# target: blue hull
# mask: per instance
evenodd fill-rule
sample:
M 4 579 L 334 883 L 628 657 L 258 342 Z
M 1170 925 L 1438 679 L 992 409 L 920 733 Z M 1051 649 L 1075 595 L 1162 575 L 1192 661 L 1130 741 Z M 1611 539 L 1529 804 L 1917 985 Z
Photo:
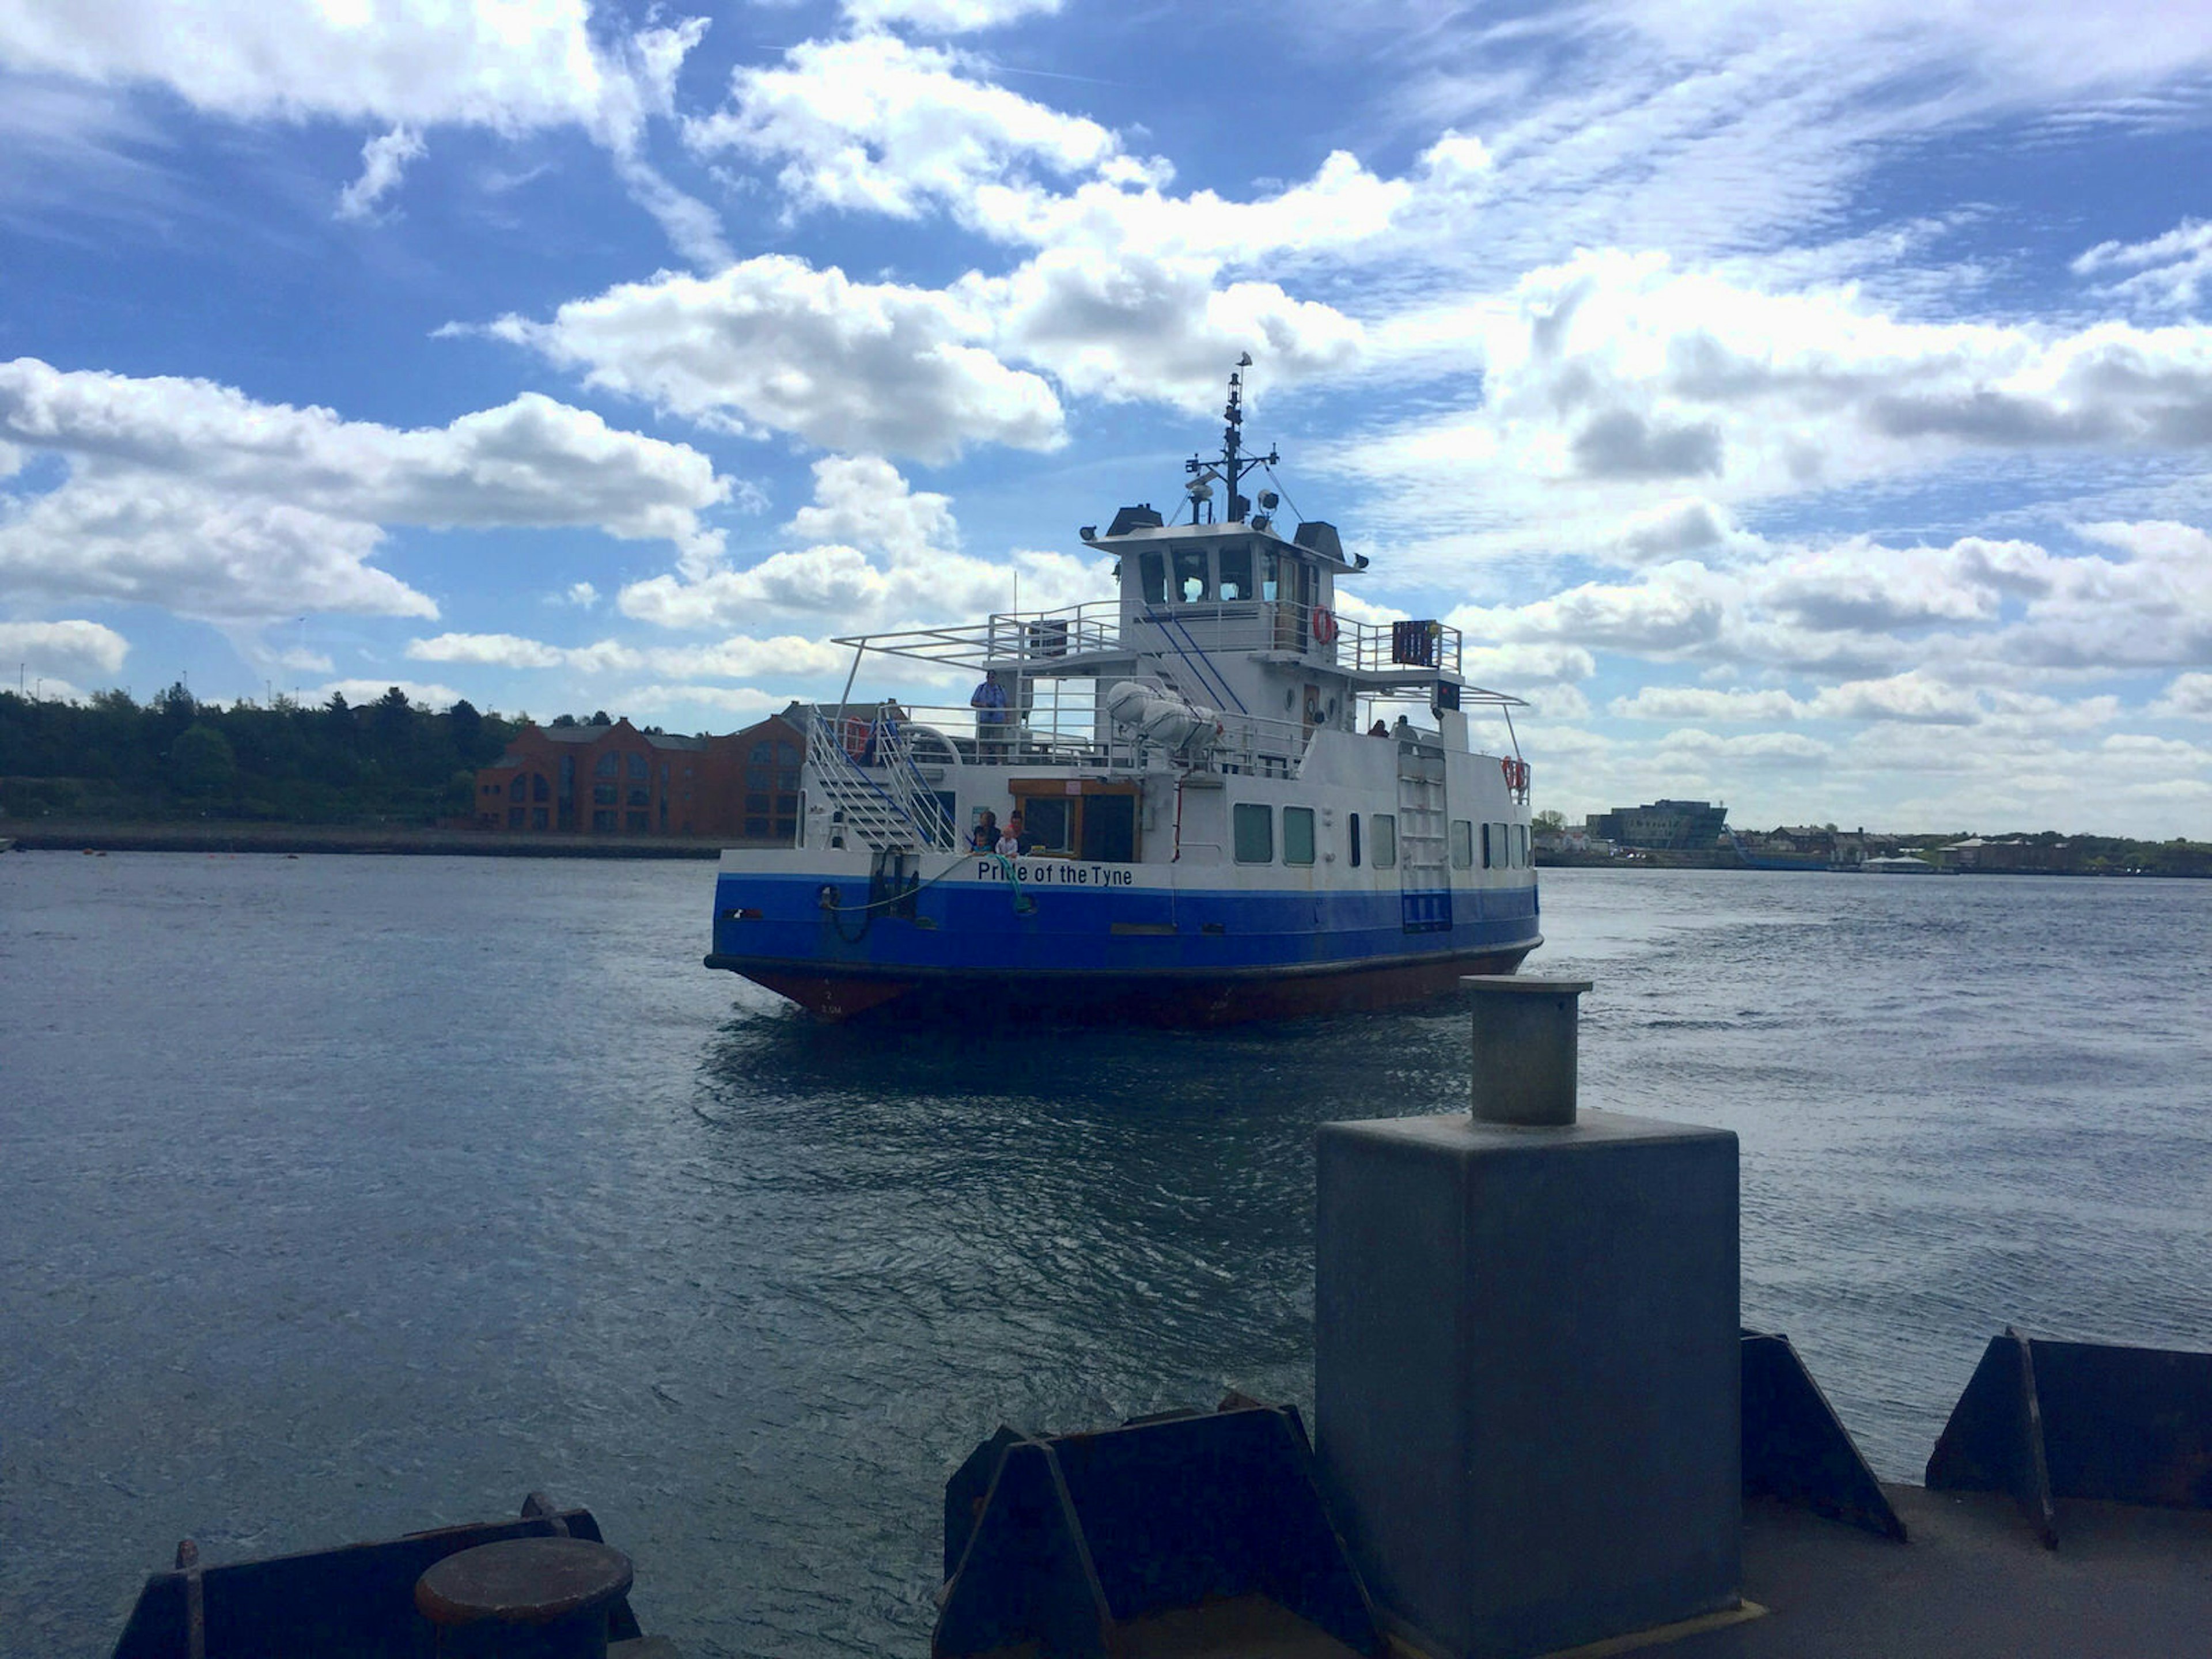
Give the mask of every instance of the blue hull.
M 866 882 L 843 883 L 834 909 L 823 908 L 818 877 L 723 874 L 718 881 L 711 967 L 736 971 L 828 1017 L 931 1018 L 945 1012 L 1203 1025 L 1319 1012 L 1389 1006 L 1448 991 L 1464 973 L 1510 971 L 1540 943 L 1534 887 L 1422 895 L 1410 906 L 1398 892 L 1024 889 L 949 884 L 923 889 L 904 907 L 872 902 Z

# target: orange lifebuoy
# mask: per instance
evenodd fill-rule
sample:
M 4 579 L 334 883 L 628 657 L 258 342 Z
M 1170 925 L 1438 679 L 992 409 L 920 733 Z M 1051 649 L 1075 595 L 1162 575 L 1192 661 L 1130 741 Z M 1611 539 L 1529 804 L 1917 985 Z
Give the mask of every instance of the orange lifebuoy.
M 1531 778 L 1531 767 L 1524 760 L 1517 763 L 1519 789 L 1525 793 L 1529 788 Z
M 1516 769 L 1515 761 L 1511 757 L 1501 758 L 1501 767 L 1505 782 L 1510 791 L 1516 787 Z
M 1333 613 L 1324 606 L 1315 605 L 1312 615 L 1312 635 L 1316 642 L 1323 645 L 1334 643 L 1339 636 L 1339 624 Z
M 842 723 L 842 744 L 847 757 L 856 762 L 863 760 L 868 753 L 870 732 L 869 721 L 856 716 L 848 716 Z

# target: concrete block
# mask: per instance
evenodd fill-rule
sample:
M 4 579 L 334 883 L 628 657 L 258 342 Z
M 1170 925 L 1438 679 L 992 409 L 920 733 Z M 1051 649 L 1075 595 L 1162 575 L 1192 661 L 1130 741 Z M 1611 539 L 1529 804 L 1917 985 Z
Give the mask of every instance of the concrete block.
M 1588 1110 L 1572 1125 L 1534 1128 L 1474 1122 L 1462 1115 L 1326 1125 L 1319 1133 L 1316 1383 L 1317 1455 L 1324 1492 L 1373 1596 L 1401 1636 L 1448 1659 L 1540 1654 L 1735 1606 L 1741 1564 L 1737 1141 L 1727 1132 Z

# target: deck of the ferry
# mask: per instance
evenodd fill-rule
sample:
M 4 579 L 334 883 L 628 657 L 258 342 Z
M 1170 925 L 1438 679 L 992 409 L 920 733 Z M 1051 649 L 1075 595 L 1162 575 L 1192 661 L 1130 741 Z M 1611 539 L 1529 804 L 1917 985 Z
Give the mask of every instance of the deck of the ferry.
M 2061 1549 L 2044 1549 L 2008 1497 L 1887 1485 L 1884 1489 L 1911 1534 L 1902 1544 L 1764 1498 L 1745 1502 L 1742 1611 L 1568 1650 L 1558 1659 L 1650 1654 L 1670 1659 L 2160 1659 L 2212 1650 L 2212 1513 L 2060 1499 Z M 1125 1628 L 1129 1659 L 1352 1659 L 1353 1650 L 1267 1601 L 1252 1598 L 1134 1621 Z M 1394 1640 L 1392 1659 L 1425 1659 L 1420 1650 Z

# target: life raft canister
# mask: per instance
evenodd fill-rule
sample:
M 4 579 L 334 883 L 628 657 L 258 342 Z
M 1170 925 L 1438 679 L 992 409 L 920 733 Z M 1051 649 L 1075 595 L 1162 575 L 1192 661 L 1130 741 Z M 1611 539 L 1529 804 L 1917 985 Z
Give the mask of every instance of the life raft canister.
M 1312 636 L 1316 643 L 1323 645 L 1332 644 L 1338 639 L 1340 631 L 1337 619 L 1328 608 L 1316 605 L 1312 613 Z
M 842 744 L 848 757 L 856 762 L 863 760 L 869 750 L 870 722 L 860 717 L 848 715 L 842 723 Z

